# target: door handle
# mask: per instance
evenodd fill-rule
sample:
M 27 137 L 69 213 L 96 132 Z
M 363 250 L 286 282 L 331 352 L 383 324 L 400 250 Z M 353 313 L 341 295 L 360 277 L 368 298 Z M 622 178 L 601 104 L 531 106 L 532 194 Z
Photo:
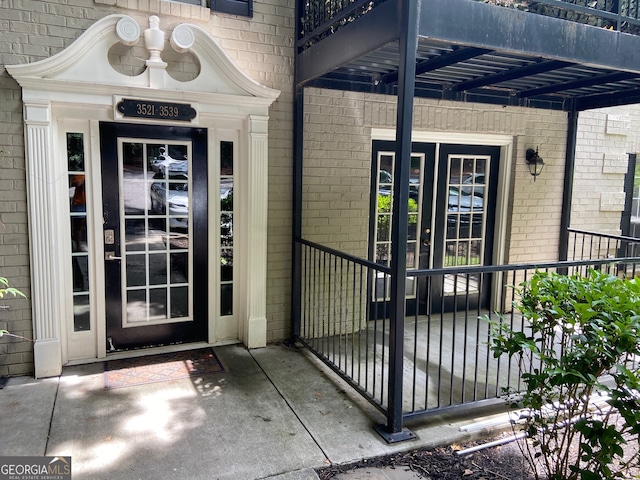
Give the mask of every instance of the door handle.
M 105 251 L 105 260 L 110 260 L 108 261 L 115 260 L 121 260 L 122 258 L 123 257 L 115 256 L 115 252 L 111 251 L 107 251 L 106 253 Z
M 423 241 L 423 245 L 428 247 L 428 245 L 429 247 L 431 243 L 430 240 L 426 239 L 424 240 Z

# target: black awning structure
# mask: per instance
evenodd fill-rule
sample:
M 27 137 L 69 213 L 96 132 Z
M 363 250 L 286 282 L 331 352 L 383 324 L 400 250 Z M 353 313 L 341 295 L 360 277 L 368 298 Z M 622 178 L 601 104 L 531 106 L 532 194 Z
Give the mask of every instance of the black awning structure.
M 389 301 L 389 378 L 387 384 L 387 424 L 377 431 L 389 442 L 401 441 L 410 437 L 403 429 L 402 400 L 403 343 L 407 270 L 406 262 L 410 163 L 414 98 L 419 98 L 532 108 L 562 111 L 567 113 L 567 133 L 558 260 L 567 260 L 568 238 L 579 111 L 640 103 L 640 34 L 640 0 L 297 0 L 296 17 L 298 21 L 295 62 L 295 82 L 293 228 L 294 246 L 292 300 L 292 337 L 299 338 L 300 326 L 302 268 L 301 264 L 304 131 L 304 89 L 310 87 L 397 96 L 393 205 L 392 214 L 388 297 Z
M 470 0 L 421 0 L 419 6 L 415 85 L 415 96 L 429 98 L 542 108 L 568 111 L 640 103 L 640 36 L 606 28 Z M 400 1 L 386 0 L 359 17 L 312 43 L 305 37 L 298 43 L 297 70 L 297 84 L 301 85 L 362 92 L 397 94 L 400 63 L 400 39 L 403 34 Z

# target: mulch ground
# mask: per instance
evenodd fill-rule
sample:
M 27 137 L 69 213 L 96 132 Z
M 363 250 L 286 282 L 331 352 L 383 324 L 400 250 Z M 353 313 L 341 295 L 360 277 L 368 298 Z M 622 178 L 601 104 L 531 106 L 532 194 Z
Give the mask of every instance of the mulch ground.
M 512 432 L 506 432 L 491 438 L 487 438 L 461 445 L 456 444 L 444 447 L 418 449 L 364 460 L 344 465 L 332 465 L 316 470 L 320 480 L 329 480 L 338 474 L 364 468 L 394 467 L 407 468 L 416 473 L 419 477 L 429 480 L 533 480 L 535 477 L 523 456 L 517 441 L 482 449 L 472 453 L 461 455 L 463 451 L 478 445 L 485 445 L 492 441 L 512 437 Z M 626 458 L 638 457 L 638 439 L 629 439 L 628 443 L 622 447 Z M 620 479 L 640 479 L 640 469 L 637 464 Z
M 316 470 L 320 480 L 329 480 L 338 474 L 360 468 L 397 467 L 408 468 L 424 479 L 455 480 L 459 479 L 468 480 L 494 480 L 498 479 L 515 480 L 529 480 L 535 478 L 529 472 L 518 447 L 515 442 L 495 447 L 488 448 L 464 455 L 458 454 L 462 450 L 492 441 L 488 439 L 461 445 L 453 445 L 444 447 L 417 449 L 406 452 L 368 459 L 345 465 L 332 465 Z M 500 437 L 512 436 L 505 434 Z

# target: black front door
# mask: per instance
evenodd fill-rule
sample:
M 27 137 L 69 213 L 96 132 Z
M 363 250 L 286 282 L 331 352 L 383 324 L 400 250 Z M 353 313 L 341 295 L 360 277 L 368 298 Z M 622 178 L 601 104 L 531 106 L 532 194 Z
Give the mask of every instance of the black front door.
M 100 123 L 104 230 L 107 352 L 111 351 L 201 341 L 207 339 L 207 129 Z
M 408 214 L 408 239 L 406 253 L 407 271 L 452 267 L 461 270 L 459 275 L 434 276 L 429 279 L 408 276 L 406 286 L 406 310 L 408 315 L 424 314 L 429 310 L 450 310 L 462 306 L 475 307 L 487 298 L 489 282 L 480 282 L 479 276 L 466 275 L 463 269 L 473 266 L 490 264 L 492 257 L 500 147 L 425 143 L 413 143 L 411 157 Z M 380 264 L 390 266 L 393 175 L 395 163 L 395 143 L 386 141 L 374 141 L 373 146 L 371 219 L 370 236 L 370 258 Z M 372 305 L 371 318 L 386 318 L 388 309 L 389 276 L 379 273 L 370 279 Z

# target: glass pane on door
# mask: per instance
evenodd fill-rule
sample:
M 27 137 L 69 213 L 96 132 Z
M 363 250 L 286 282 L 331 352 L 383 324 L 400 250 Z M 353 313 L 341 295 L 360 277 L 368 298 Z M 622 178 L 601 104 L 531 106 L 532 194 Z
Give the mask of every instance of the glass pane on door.
M 123 313 L 122 327 L 192 320 L 191 281 L 192 262 L 190 193 L 191 189 L 190 143 L 161 143 L 150 141 L 120 141 L 120 157 L 121 205 L 120 210 L 121 254 Z M 108 256 L 109 245 L 104 245 Z
M 375 262 L 382 265 L 390 266 L 391 258 L 391 229 L 393 210 L 393 195 L 394 183 L 393 174 L 395 166 L 395 152 L 385 151 L 379 151 L 377 161 L 377 198 L 375 216 Z M 411 159 L 409 185 L 408 215 L 407 219 L 408 237 L 406 255 L 406 268 L 410 270 L 419 268 L 419 233 L 422 215 L 422 201 L 425 158 L 425 153 L 412 153 Z M 390 277 L 379 272 L 375 287 L 375 296 L 377 300 L 388 300 L 388 296 Z M 413 277 L 407 277 L 407 298 L 413 298 L 416 294 L 416 290 Z
M 447 161 L 447 176 L 446 189 L 448 197 L 445 240 L 444 267 L 464 267 L 484 264 L 485 236 L 487 209 L 485 198 L 485 189 L 489 187 L 485 180 L 489 177 L 489 164 L 490 156 L 484 155 L 473 156 L 469 155 L 449 155 Z M 447 275 L 445 279 L 444 294 L 451 294 L 457 291 L 478 292 L 478 279 L 474 276 L 468 276 L 464 273 L 460 275 Z

